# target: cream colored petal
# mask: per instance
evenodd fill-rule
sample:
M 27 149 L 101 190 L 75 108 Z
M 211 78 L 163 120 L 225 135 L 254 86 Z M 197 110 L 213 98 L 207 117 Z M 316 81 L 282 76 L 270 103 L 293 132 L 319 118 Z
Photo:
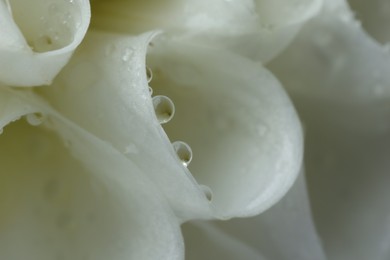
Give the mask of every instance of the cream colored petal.
M 7 85 L 16 86 L 33 86 L 45 84 L 49 84 L 56 75 L 67 62 L 75 49 L 79 45 L 83 38 L 89 25 L 90 13 L 89 1 L 85 0 L 32 0 L 28 1 L 20 0 L 0 0 L 0 14 L 2 18 L 0 22 L 0 82 Z
M 183 140 L 191 146 L 193 151 L 193 159 L 189 168 L 197 181 L 210 187 L 213 194 L 212 201 L 216 216 L 224 218 L 255 215 L 265 210 L 279 200 L 292 185 L 301 167 L 302 151 L 302 137 L 300 123 L 290 102 L 277 80 L 259 64 L 228 52 L 204 48 L 193 45 L 185 45 L 179 42 L 172 43 L 168 45 L 157 45 L 151 48 L 148 58 L 148 64 L 154 73 L 151 84 L 155 94 L 168 96 L 175 102 L 176 110 L 174 119 L 163 127 L 172 140 Z
M 197 48 L 193 46 L 156 46 L 155 51 L 151 51 L 149 64 L 154 78 L 151 83 L 156 95 L 168 95 L 176 106 L 176 113 L 172 121 L 164 126 L 167 136 L 157 120 L 148 88 L 145 67 L 145 51 L 152 34 L 135 37 L 126 37 L 95 33 L 90 35 L 70 63 L 58 77 L 53 87 L 44 89 L 40 93 L 50 100 L 63 113 L 89 131 L 110 143 L 124 154 L 154 181 L 170 202 L 176 213 L 183 220 L 198 218 L 245 216 L 256 214 L 264 210 L 277 201 L 290 188 L 300 168 L 302 152 L 300 124 L 290 103 L 277 81 L 259 65 L 242 58 L 222 52 Z M 193 148 L 194 158 L 187 170 L 178 159 L 171 142 L 179 140 L 186 142 Z M 207 187 L 199 186 L 195 179 L 202 185 L 210 186 L 214 195 L 208 192 Z M 207 197 L 212 200 L 211 205 Z
M 314 227 L 304 176 L 302 172 L 295 184 L 282 200 L 267 211 L 260 215 L 249 219 L 236 219 L 228 221 L 215 223 L 220 229 L 239 240 L 261 252 L 267 259 L 288 260 L 292 259 L 309 260 L 323 260 L 327 259 L 322 248 L 321 242 Z
M 1 96 L 8 96 L 8 104 L 1 108 L 1 123 L 6 123 L 4 117 L 18 109 L 25 111 L 24 106 L 29 106 L 45 117 L 41 126 L 31 126 L 22 119 L 5 127 L 0 139 L 1 182 L 0 187 L 0 259 L 26 259 L 37 260 L 70 259 L 118 260 L 141 259 L 183 259 L 183 244 L 178 221 L 170 209 L 164 197 L 159 194 L 153 184 L 126 158 L 106 143 L 98 139 L 59 115 L 40 100 L 24 91 L 12 91 L 4 87 L 0 90 Z M 57 130 L 61 138 L 46 127 Z M 26 118 L 31 122 L 31 114 Z
M 307 137 L 306 154 L 306 168 L 308 175 L 308 185 L 313 207 L 314 219 L 324 242 L 324 247 L 330 259 L 356 260 L 373 259 L 384 260 L 389 258 L 390 231 L 388 227 L 390 219 L 389 195 L 390 117 L 390 54 L 364 32 L 345 5 L 329 5 L 327 10 L 304 29 L 292 46 L 271 65 L 271 69 L 284 83 L 296 105 L 306 128 Z
M 236 238 L 224 232 L 212 223 L 210 222 L 195 222 L 193 223 L 188 223 L 184 224 L 182 229 L 185 241 L 186 260 L 209 259 L 219 259 L 234 260 L 238 259 L 245 260 L 267 260 L 262 254 Z
M 42 89 L 41 93 L 62 113 L 88 131 L 111 144 L 138 167 L 147 176 L 154 182 L 169 200 L 176 213 L 180 218 L 187 219 L 191 217 L 211 217 L 209 203 L 204 194 L 191 175 L 178 159 L 172 145 L 157 120 L 147 82 L 145 64 L 145 58 L 147 45 L 154 34 L 148 33 L 138 37 L 132 37 L 91 32 L 70 62 L 59 75 L 51 87 Z
M 153 30 L 157 29 L 164 30 L 167 34 L 167 39 L 176 38 L 209 46 L 222 47 L 247 56 L 251 58 L 265 62 L 271 59 L 285 48 L 295 35 L 303 23 L 318 13 L 323 0 L 254 0 L 211 0 L 172 0 L 160 1 L 156 0 L 140 1 L 116 1 L 94 0 L 92 4 L 94 15 L 92 19 L 92 27 L 104 30 L 137 33 L 147 30 Z

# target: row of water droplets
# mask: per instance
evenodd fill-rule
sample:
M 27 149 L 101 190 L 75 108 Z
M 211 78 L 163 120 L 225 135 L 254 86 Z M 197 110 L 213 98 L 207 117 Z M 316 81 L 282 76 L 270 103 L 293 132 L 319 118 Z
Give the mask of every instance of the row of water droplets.
M 157 95 L 152 97 L 152 101 L 157 119 L 161 125 L 169 122 L 173 117 L 175 113 L 175 106 L 173 102 L 169 97 L 162 95 Z M 172 145 L 176 153 L 178 158 L 185 167 L 189 167 L 188 166 L 192 160 L 193 155 L 191 147 L 186 143 L 182 141 L 174 141 Z M 148 67 L 146 67 L 146 72 L 148 84 L 150 84 L 153 78 L 152 70 Z M 153 94 L 153 89 L 149 85 L 149 90 L 151 97 Z

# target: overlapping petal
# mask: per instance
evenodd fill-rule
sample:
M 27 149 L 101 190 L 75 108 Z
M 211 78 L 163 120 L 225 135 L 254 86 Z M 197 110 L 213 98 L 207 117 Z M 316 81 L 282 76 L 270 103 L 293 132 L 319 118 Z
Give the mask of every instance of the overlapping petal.
M 38 85 L 49 84 L 56 75 L 68 61 L 73 52 L 83 39 L 89 25 L 90 17 L 90 10 L 89 1 L 85 0 L 52 0 L 48 1 L 40 0 L 32 0 L 28 1 L 20 0 L 1 0 L 0 7 L 0 82 L 7 85 L 16 86 L 34 86 Z
M 174 38 L 218 48 L 226 48 L 234 52 L 265 62 L 270 60 L 283 50 L 291 41 L 301 26 L 310 18 L 317 14 L 322 4 L 322 0 L 231 0 L 227 1 L 223 0 L 172 0 L 160 1 L 156 0 L 140 1 L 127 0 L 123 1 L 114 1 L 96 0 L 91 3 L 94 14 L 92 21 L 92 26 L 103 30 L 138 33 L 148 30 L 165 30 L 168 39 Z
M 287 51 L 271 64 L 271 69 L 284 83 L 296 104 L 307 130 L 306 166 L 315 219 L 327 253 L 331 259 L 389 259 L 389 234 L 388 225 L 390 213 L 387 198 L 389 194 L 388 184 L 390 126 L 389 122 L 390 110 L 390 54 L 366 33 L 352 15 L 344 1 L 330 1 L 322 15 L 306 26 L 295 42 Z M 302 66 L 295 66 L 298 60 Z
M 198 218 L 245 216 L 256 214 L 266 209 L 281 198 L 293 183 L 299 171 L 302 155 L 302 139 L 300 125 L 293 108 L 276 79 L 258 64 L 232 54 L 194 46 L 174 43 L 168 46 L 156 42 L 150 51 L 148 64 L 153 72 L 152 86 L 157 94 L 170 96 L 176 105 L 176 117 L 165 127 L 168 137 L 157 121 L 148 88 L 145 70 L 146 47 L 152 34 L 135 37 L 91 33 L 78 53 L 56 80 L 53 87 L 39 91 L 62 113 L 84 128 L 110 143 L 138 166 L 159 188 L 168 199 L 176 214 L 183 220 Z M 194 158 L 189 170 L 180 163 L 170 141 L 183 140 L 193 148 Z M 210 203 L 198 183 L 210 187 L 213 193 Z
M 154 184 L 130 161 L 110 145 L 87 132 L 60 115 L 46 105 L 43 101 L 27 91 L 16 91 L 3 87 L 0 96 L 7 96 L 8 102 L 1 108 L 2 124 L 6 124 L 5 118 L 12 120 L 10 116 L 16 111 L 33 112 L 46 116 L 42 126 L 32 126 L 19 121 L 4 128 L 4 132 L 0 137 L 0 157 L 2 168 L 0 229 L 0 255 L 2 259 L 86 259 L 183 259 L 183 244 L 178 221 L 169 207 L 166 200 L 157 193 Z

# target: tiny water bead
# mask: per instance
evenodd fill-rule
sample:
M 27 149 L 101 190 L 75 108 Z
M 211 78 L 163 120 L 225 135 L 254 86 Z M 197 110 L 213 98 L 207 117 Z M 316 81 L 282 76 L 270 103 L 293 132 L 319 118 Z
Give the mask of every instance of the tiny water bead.
M 31 113 L 26 115 L 26 119 L 29 124 L 33 126 L 37 126 L 42 124 L 46 118 L 46 116 L 41 113 Z
M 180 141 L 177 141 L 172 144 L 175 151 L 179 159 L 186 168 L 190 163 L 192 160 L 193 155 L 192 150 L 190 146 L 184 142 Z
M 199 185 L 201 189 L 205 195 L 206 198 L 210 201 L 211 201 L 213 197 L 213 193 L 210 187 L 209 187 L 205 185 Z
M 160 124 L 163 124 L 168 122 L 173 118 L 175 111 L 174 103 L 173 103 L 171 99 L 165 96 L 160 95 L 152 97 L 153 104 L 155 111 L 156 116 Z

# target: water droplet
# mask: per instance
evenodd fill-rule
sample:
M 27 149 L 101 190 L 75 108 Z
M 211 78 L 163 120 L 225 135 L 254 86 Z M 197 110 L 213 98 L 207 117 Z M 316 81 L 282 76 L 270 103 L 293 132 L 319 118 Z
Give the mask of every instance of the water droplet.
M 153 88 L 149 86 L 149 92 L 151 96 L 153 93 Z
M 171 99 L 167 98 L 169 97 L 158 95 L 160 96 L 157 96 L 153 97 L 153 104 L 158 121 L 162 124 L 169 122 L 173 117 L 175 112 L 175 109 L 174 104 Z
M 37 126 L 41 124 L 42 124 L 45 119 L 45 116 L 41 113 L 31 113 L 33 114 L 28 114 L 26 115 L 26 119 L 29 124 L 33 126 Z
M 152 81 L 153 77 L 153 73 L 151 69 L 147 66 L 146 65 L 146 70 L 147 82 L 150 83 Z
M 201 189 L 205 195 L 208 200 L 211 201 L 213 196 L 213 192 L 212 192 L 211 188 L 205 185 L 199 185 Z
M 172 144 L 175 151 L 179 159 L 186 168 L 192 160 L 193 155 L 192 150 L 190 146 L 184 142 L 180 141 L 177 141 Z

